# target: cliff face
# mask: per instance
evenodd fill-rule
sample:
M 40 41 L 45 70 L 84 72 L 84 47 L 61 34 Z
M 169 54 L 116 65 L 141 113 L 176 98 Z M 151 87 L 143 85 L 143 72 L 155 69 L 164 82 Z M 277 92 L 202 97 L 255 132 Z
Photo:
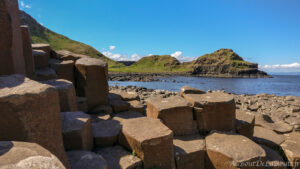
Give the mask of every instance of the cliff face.
M 232 50 L 230 49 L 221 49 L 219 50 L 218 50 L 213 53 L 204 55 L 200 57 L 195 61 L 194 60 L 193 71 L 192 75 L 207 76 L 229 77 L 266 77 L 268 76 L 265 72 L 258 70 L 258 64 L 254 63 L 251 63 L 243 60 L 243 58 L 241 57 Z

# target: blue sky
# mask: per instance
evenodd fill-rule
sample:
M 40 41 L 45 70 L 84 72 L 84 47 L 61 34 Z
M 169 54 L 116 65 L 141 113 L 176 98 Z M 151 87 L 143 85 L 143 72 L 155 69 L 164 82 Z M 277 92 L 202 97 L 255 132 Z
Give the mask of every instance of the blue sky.
M 54 0 L 50 1 L 40 0 L 19 0 L 20 7 L 35 18 L 45 26 L 56 32 L 67 36 L 72 39 L 91 45 L 106 55 L 116 60 L 135 60 L 150 54 L 170 54 L 182 61 L 187 61 L 222 48 L 231 48 L 246 60 L 259 63 L 262 69 L 269 71 L 300 71 L 300 0 L 294 0 Z

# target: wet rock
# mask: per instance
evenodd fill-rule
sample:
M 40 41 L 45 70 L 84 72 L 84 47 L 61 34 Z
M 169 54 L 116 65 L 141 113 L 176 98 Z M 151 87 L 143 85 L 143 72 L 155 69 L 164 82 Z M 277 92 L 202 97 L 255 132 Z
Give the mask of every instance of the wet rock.
M 177 169 L 204 169 L 205 166 L 204 161 L 206 149 L 205 146 L 205 139 L 204 139 L 199 135 L 189 135 L 187 136 L 179 136 L 175 137 L 173 141 L 174 147 L 175 158 Z
M 68 159 L 70 163 L 72 169 L 108 169 L 108 166 L 106 161 L 103 157 L 98 154 L 92 152 L 86 151 L 82 151 L 76 150 L 78 151 L 68 151 L 67 153 Z
M 98 147 L 101 147 L 112 146 L 117 142 L 119 133 L 120 133 L 121 127 L 120 123 L 118 121 L 112 120 L 103 120 L 105 121 L 101 121 L 92 124 L 93 128 L 93 133 L 95 145 Z
M 150 168 L 157 167 L 167 169 L 174 169 L 175 167 L 174 159 L 173 142 L 173 132 L 157 119 L 143 117 L 137 118 L 126 120 L 122 123 L 123 126 L 122 131 L 119 137 L 119 143 L 129 149 L 133 151 L 142 159 L 144 164 L 144 168 Z
M 47 150 L 35 143 L 20 142 L 0 141 L 0 150 L 1 154 L 0 159 L 0 168 L 3 169 L 31 169 L 35 168 L 42 169 L 53 169 L 65 169 L 65 168 L 61 162 L 57 158 L 57 157 L 52 154 Z
M 99 154 L 107 161 L 109 168 L 116 169 L 142 169 L 142 161 L 138 157 L 134 156 L 125 150 L 120 146 L 115 146 L 113 147 L 109 147 L 103 148 L 97 151 L 98 155 Z
M 166 98 L 154 97 L 147 100 L 147 117 L 153 118 L 157 118 L 161 119 L 163 123 L 173 131 L 175 135 L 181 135 L 194 134 L 198 132 L 196 123 L 193 119 L 193 110 L 192 108 L 186 100 L 179 96 L 171 96 L 173 97 Z

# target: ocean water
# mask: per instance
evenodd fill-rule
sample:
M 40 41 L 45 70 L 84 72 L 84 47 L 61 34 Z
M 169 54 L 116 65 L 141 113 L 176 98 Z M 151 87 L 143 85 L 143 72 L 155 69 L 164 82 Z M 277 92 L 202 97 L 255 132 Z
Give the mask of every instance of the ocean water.
M 263 93 L 274 94 L 280 96 L 286 96 L 291 95 L 300 97 L 300 75 L 273 75 L 273 78 L 218 78 L 196 77 L 190 77 L 176 76 L 164 78 L 161 78 L 161 81 L 155 82 L 131 82 L 109 81 L 109 85 L 114 86 L 114 85 L 125 86 L 136 86 L 149 88 L 154 89 L 166 90 L 173 91 L 179 91 L 182 86 L 189 86 L 193 87 L 198 88 L 205 91 L 210 90 L 224 90 L 227 92 L 238 94 L 258 94 Z

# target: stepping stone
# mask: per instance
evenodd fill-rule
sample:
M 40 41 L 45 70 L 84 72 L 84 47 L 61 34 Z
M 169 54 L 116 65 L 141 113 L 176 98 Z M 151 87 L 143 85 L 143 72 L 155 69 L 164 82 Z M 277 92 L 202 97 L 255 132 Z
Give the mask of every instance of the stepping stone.
M 128 101 L 128 102 L 130 105 L 130 110 L 141 113 L 141 114 L 145 114 L 145 107 L 141 102 L 137 100 L 132 100 L 134 101 Z
M 89 113 L 92 114 L 99 114 L 103 113 L 108 114 L 112 114 L 113 112 L 112 107 L 109 105 L 100 105 L 90 111 Z
M 284 169 L 286 168 L 284 164 L 285 164 L 285 162 L 282 158 L 279 153 L 278 153 L 272 149 L 266 146 L 262 145 L 260 145 L 264 150 L 266 154 L 266 165 L 269 166 L 265 168 L 271 168 Z
M 119 144 L 123 146 L 136 153 L 138 157 L 142 159 L 144 164 L 144 168 L 151 168 L 156 167 L 166 169 L 174 169 L 175 167 L 174 157 L 173 142 L 173 132 L 167 127 L 158 119 L 142 117 L 140 118 L 136 118 L 127 120 L 123 122 L 123 126 L 122 131 L 119 137 Z
M 240 134 L 245 136 L 249 138 L 253 136 L 254 128 L 255 116 L 249 113 L 240 111 L 236 111 L 236 131 Z
M 1 14 L 0 13 L 1 19 L 1 23 L 0 36 L 1 34 L 0 43 L 1 48 L 0 57 L 0 75 L 20 74 L 25 75 L 25 63 L 23 54 L 22 35 L 20 27 L 20 20 L 18 4 L 18 0 L 1 0 L 0 8 Z
M 53 79 L 56 79 L 57 77 L 56 73 L 53 69 L 49 68 L 44 68 L 42 69 L 36 69 L 35 72 L 35 77 L 34 79 L 38 81 L 45 81 Z
M 204 169 L 205 165 L 204 161 L 206 149 L 205 146 L 205 139 L 204 139 L 199 135 L 189 135 L 187 136 L 183 136 L 175 137 L 173 141 L 174 147 L 175 158 L 177 169 Z
M 121 124 L 122 124 L 126 121 L 130 119 L 138 118 L 142 117 L 146 117 L 141 114 L 137 112 L 130 111 L 126 111 L 126 112 L 119 113 L 114 116 L 113 119 L 113 120 L 117 121 Z
M 92 124 L 95 146 L 100 147 L 112 146 L 117 142 L 119 133 L 120 133 L 122 127 L 118 121 L 110 120 L 104 120 L 106 121 L 101 121 Z
M 82 112 L 63 112 L 61 113 L 62 121 L 62 126 L 63 126 L 62 130 L 65 149 L 70 150 L 91 150 L 93 147 L 93 142 L 92 127 L 91 120 L 90 116 Z
M 205 92 L 200 90 L 196 88 L 194 88 L 187 86 L 183 86 L 180 90 L 180 96 L 184 97 L 183 96 L 183 95 L 188 94 L 204 94 Z
M 285 142 L 282 145 L 281 143 L 281 147 L 285 154 L 289 162 L 291 163 L 293 169 L 294 168 L 299 169 L 300 167 L 300 162 L 299 164 L 300 158 L 300 134 L 293 132 L 295 133 L 286 134 L 287 138 Z
M 285 141 L 285 137 L 282 135 L 280 135 L 271 130 L 262 127 L 256 126 L 254 127 L 253 140 L 256 142 L 263 145 L 270 147 L 270 148 L 277 147 L 282 143 Z
M 50 60 L 49 56 L 50 58 L 49 54 L 41 50 L 34 50 L 33 49 L 32 54 L 34 58 L 34 60 L 35 68 L 38 69 L 48 68 L 49 66 L 49 58 Z
M 47 150 L 39 145 L 35 143 L 22 142 L 0 141 L 0 150 L 1 154 L 0 159 L 0 168 L 3 169 L 34 169 L 32 168 L 39 169 L 66 169 L 64 165 L 60 162 L 58 158 L 52 154 Z
M 114 113 L 117 113 L 127 111 L 130 109 L 130 104 L 128 102 L 121 100 L 109 100 L 109 104 L 110 104 L 112 108 Z
M 61 112 L 72 111 L 76 111 L 78 110 L 76 96 L 75 89 L 72 83 L 72 82 L 66 80 L 60 79 L 56 79 L 54 80 L 44 81 L 43 83 L 50 85 L 54 87 L 58 90 L 59 94 L 60 107 L 61 111 Z
M 98 154 L 92 152 L 86 151 L 82 151 L 79 150 L 75 151 L 68 151 L 67 153 L 68 159 L 70 163 L 72 169 L 108 169 L 108 166 L 106 161 L 103 157 Z
M 62 123 L 60 114 L 59 95 L 56 89 L 50 85 L 42 84 L 19 75 L 13 75 L 9 76 L 4 76 L 0 77 L 0 108 L 1 112 L 0 125 L 0 140 L 16 140 L 30 142 L 35 142 L 48 150 L 59 158 L 65 166 L 68 166 L 66 157 L 63 145 L 63 141 L 61 132 L 62 128 Z
M 137 93 L 135 92 L 128 92 L 117 90 L 113 90 L 109 92 L 112 93 L 113 93 L 121 96 L 122 100 L 126 101 L 139 100 L 139 97 Z
M 173 96 L 167 98 L 155 97 L 151 98 L 146 101 L 147 103 L 147 117 L 153 118 L 157 118 L 161 119 L 163 123 L 173 131 L 175 135 L 181 135 L 194 134 L 198 132 L 196 123 L 193 119 L 193 111 L 192 107 L 190 107 L 188 102 L 183 98 L 179 96 Z
M 225 131 L 229 131 L 233 129 L 235 124 L 235 112 L 236 108 L 235 103 L 233 96 L 225 93 L 221 93 L 217 92 L 219 93 L 196 94 L 188 94 L 184 95 L 184 98 L 191 103 L 194 107 L 200 108 L 202 109 L 196 109 L 195 113 L 197 124 L 198 122 L 198 127 L 200 131 L 207 131 L 214 130 Z
M 86 102 L 86 98 L 84 97 L 77 97 L 77 100 L 78 110 L 84 112 L 88 112 L 87 103 Z
M 258 145 L 246 137 L 245 136 L 228 133 L 219 133 L 217 132 L 210 135 L 205 138 L 206 142 L 206 151 L 207 153 L 206 168 L 210 168 L 212 167 L 217 169 L 234 168 L 241 168 L 248 163 L 265 163 L 266 158 L 266 154 L 263 148 Z M 255 166 L 255 168 L 265 168 L 262 166 Z
M 47 56 L 50 56 L 51 48 L 49 44 L 32 44 L 32 49 L 35 50 L 40 50 L 45 52 L 49 55 Z
M 70 60 L 75 61 L 82 58 L 90 58 L 89 56 L 78 54 L 73 53 L 69 51 L 63 50 L 59 51 L 57 51 L 57 56 L 58 54 L 59 59 L 64 60 Z
M 107 63 L 102 61 L 103 60 L 92 58 L 82 58 L 78 60 L 77 60 L 75 64 L 77 75 L 76 73 L 77 88 L 76 86 L 77 94 L 78 96 L 82 97 L 86 97 L 88 109 L 91 110 L 97 106 L 100 105 L 104 105 L 108 104 L 108 68 Z
M 120 146 L 115 146 L 113 147 L 109 147 L 103 148 L 97 151 L 97 154 L 99 154 L 106 160 L 109 167 L 109 168 L 114 169 L 142 169 L 142 164 L 143 166 L 142 160 L 137 157 L 132 155 L 132 154 L 125 150 Z
M 50 59 L 50 64 L 51 68 L 55 70 L 56 73 L 58 78 L 60 79 L 64 79 L 70 81 L 75 85 L 74 76 L 74 61 L 68 60 L 70 61 L 62 61 L 55 59 Z
M 25 62 L 25 66 L 26 76 L 32 78 L 34 75 L 35 68 L 33 55 L 32 55 L 31 38 L 29 31 L 29 30 L 28 26 L 24 25 L 22 25 L 21 28 L 23 44 L 23 53 Z

